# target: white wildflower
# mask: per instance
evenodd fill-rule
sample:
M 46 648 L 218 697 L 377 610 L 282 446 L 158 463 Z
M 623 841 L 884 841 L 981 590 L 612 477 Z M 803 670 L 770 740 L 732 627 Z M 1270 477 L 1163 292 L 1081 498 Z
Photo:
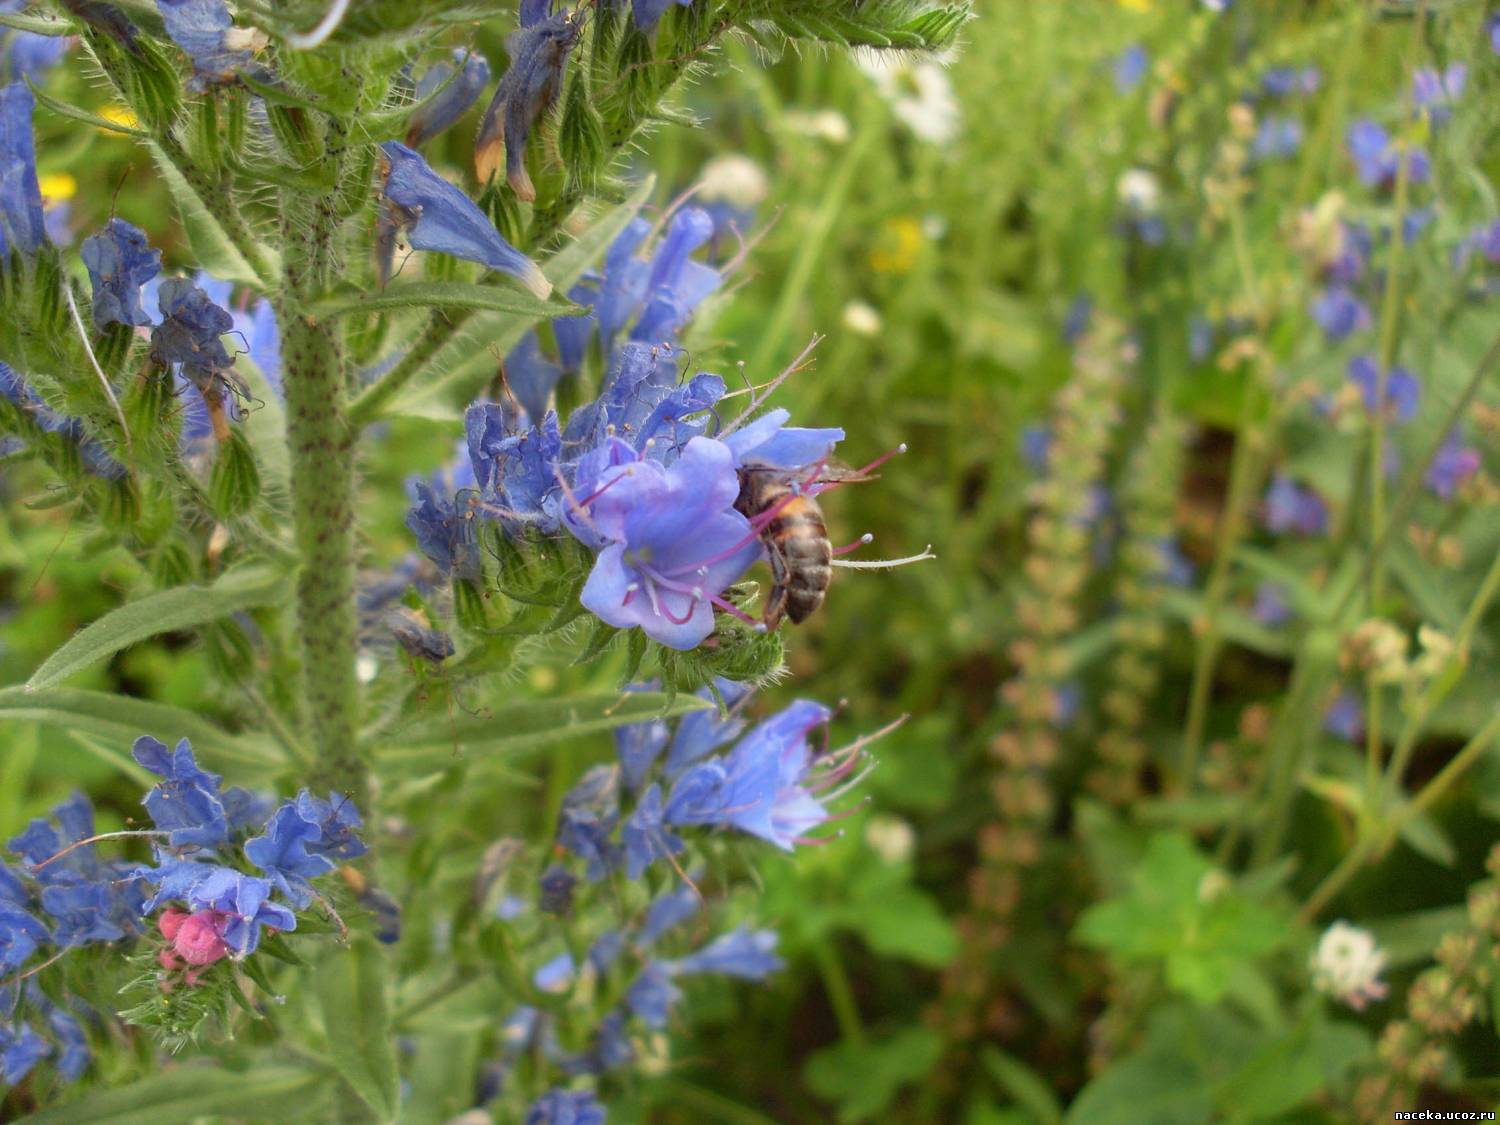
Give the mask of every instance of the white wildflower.
M 882 319 L 876 309 L 868 303 L 858 300 L 852 300 L 844 306 L 842 317 L 843 326 L 849 331 L 860 336 L 871 337 L 878 335 L 882 328 Z
M 1382 999 L 1388 994 L 1388 986 L 1379 978 L 1386 965 L 1387 955 L 1377 947 L 1374 936 L 1368 931 L 1338 920 L 1325 931 L 1311 957 L 1310 968 L 1314 988 L 1356 1010 L 1363 1010 L 1369 1002 Z

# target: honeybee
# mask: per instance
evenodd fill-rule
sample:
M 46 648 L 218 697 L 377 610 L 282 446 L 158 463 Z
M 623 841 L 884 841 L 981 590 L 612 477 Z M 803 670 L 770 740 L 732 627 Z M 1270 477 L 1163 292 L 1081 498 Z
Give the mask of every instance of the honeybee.
M 739 470 L 740 491 L 734 508 L 759 528 L 759 535 L 765 547 L 773 581 L 762 620 L 767 629 L 775 629 L 785 616 L 798 625 L 822 605 L 832 577 L 833 549 L 830 542 L 822 509 L 807 487 L 809 483 L 782 469 L 750 465 Z M 775 511 L 761 526 L 760 517 Z
M 738 469 L 740 489 L 734 508 L 749 520 L 765 547 L 773 582 L 761 622 L 767 630 L 775 630 L 785 618 L 800 625 L 823 604 L 835 568 L 886 569 L 934 557 L 929 549 L 908 558 L 853 563 L 839 558 L 870 543 L 874 537 L 867 533 L 848 545 L 834 548 L 829 541 L 824 515 L 816 496 L 844 484 L 867 482 L 878 478 L 871 473 L 890 458 L 907 451 L 905 443 L 858 470 L 821 461 L 808 472 L 750 463 Z

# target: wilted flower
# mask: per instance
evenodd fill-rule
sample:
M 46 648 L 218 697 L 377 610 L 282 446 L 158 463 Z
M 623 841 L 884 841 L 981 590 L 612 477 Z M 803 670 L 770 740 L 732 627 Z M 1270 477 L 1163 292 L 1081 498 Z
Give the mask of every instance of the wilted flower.
M 222 373 L 232 366 L 233 361 L 220 338 L 234 327 L 233 319 L 227 311 L 214 303 L 203 289 L 185 278 L 170 278 L 163 281 L 157 291 L 157 301 L 162 318 L 151 333 L 151 359 L 162 366 L 181 365 L 182 373 L 199 389 L 218 388 Z
M 417 107 L 408 121 L 405 144 L 413 149 L 417 149 L 453 125 L 475 102 L 490 78 L 489 64 L 482 54 L 462 48 L 454 48 L 451 54 L 451 63 L 437 63 L 426 72 L 415 88 L 414 97 Z
M 160 252 L 149 247 L 144 231 L 121 219 L 113 217 L 102 231 L 84 241 L 80 255 L 88 270 L 92 289 L 92 315 L 95 326 L 101 328 L 110 323 L 118 323 L 133 327 L 151 323 L 151 317 L 141 305 L 141 286 L 158 274 L 160 266 Z
M 516 278 L 539 298 L 549 296 L 552 286 L 536 264 L 508 243 L 467 195 L 434 172 L 419 154 L 399 142 L 391 141 L 380 145 L 389 165 L 383 194 L 394 215 L 395 226 L 405 228 L 412 248 L 445 253 L 480 264 Z
M 561 91 L 570 52 L 577 42 L 581 30 L 570 10 L 547 16 L 543 4 L 522 9 L 522 26 L 507 39 L 507 52 L 510 62 L 485 113 L 474 147 L 475 173 L 481 183 L 488 183 L 498 168 L 503 154 L 508 182 L 520 200 L 535 201 L 535 190 L 525 164 L 527 138 L 536 121 L 554 106 Z M 640 1 L 636 7 L 639 24 Z
M 1338 920 L 1324 932 L 1311 956 L 1310 967 L 1313 988 L 1361 1012 L 1369 1002 L 1382 999 L 1388 994 L 1388 986 L 1379 978 L 1386 965 L 1386 954 L 1379 949 L 1372 933 Z

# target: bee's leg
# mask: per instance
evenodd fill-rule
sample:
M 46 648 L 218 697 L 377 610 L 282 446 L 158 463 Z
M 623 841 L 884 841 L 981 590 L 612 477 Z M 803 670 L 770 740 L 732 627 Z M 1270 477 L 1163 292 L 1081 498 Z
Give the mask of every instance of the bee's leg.
M 767 558 L 773 580 L 762 619 L 768 631 L 777 629 L 784 617 L 789 596 L 788 580 L 789 572 L 785 556 L 780 545 L 772 540 L 765 540 Z

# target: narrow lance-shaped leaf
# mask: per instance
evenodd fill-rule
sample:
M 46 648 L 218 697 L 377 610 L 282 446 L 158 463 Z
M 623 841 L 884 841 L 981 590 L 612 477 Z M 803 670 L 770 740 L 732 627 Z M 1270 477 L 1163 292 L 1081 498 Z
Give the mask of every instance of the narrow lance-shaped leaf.
M 78 632 L 51 655 L 26 683 L 26 691 L 31 692 L 54 686 L 71 675 L 138 641 L 167 632 L 199 626 L 239 611 L 276 603 L 285 596 L 287 585 L 285 575 L 271 569 L 253 568 L 229 573 L 210 587 L 191 586 L 179 587 L 152 594 L 115 609 Z
M 316 985 L 328 1036 L 328 1053 L 340 1074 L 381 1121 L 394 1121 L 399 1107 L 399 1071 L 390 1029 L 386 994 L 386 963 L 379 945 L 368 933 L 355 935 L 350 951 L 336 950 L 318 967 Z

